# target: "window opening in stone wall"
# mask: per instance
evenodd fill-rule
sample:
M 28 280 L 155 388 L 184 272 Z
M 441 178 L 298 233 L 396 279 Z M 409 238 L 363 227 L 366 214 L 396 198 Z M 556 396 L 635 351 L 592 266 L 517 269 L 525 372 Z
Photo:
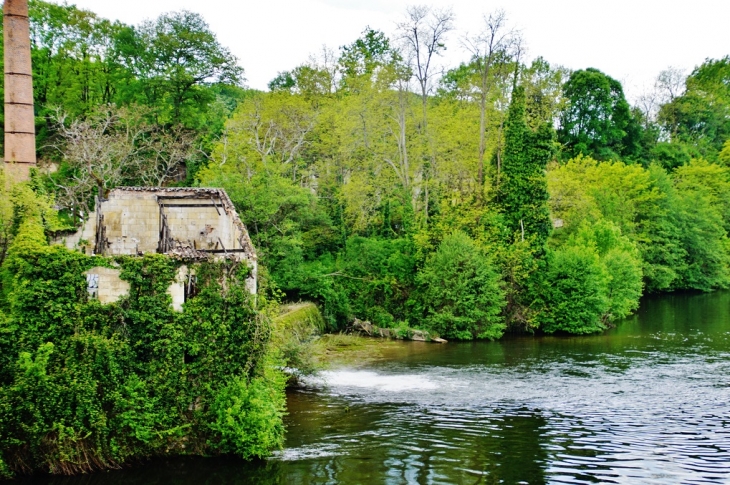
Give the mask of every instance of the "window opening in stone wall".
M 98 299 L 99 278 L 99 274 L 86 274 L 87 286 L 87 290 L 89 298 Z
M 188 274 L 184 287 L 184 301 L 187 301 L 192 298 L 196 296 L 199 292 L 197 284 L 197 276 L 192 274 Z

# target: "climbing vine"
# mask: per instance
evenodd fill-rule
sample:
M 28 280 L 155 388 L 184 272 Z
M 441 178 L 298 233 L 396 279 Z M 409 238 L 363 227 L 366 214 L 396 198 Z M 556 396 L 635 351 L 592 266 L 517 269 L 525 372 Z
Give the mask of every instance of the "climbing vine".
M 161 255 L 109 258 L 88 256 L 46 243 L 40 218 L 29 217 L 21 224 L 1 269 L 2 290 L 0 321 L 0 477 L 37 471 L 70 474 L 114 467 L 136 458 L 173 454 L 213 454 L 232 453 L 247 458 L 264 456 L 282 443 L 283 379 L 268 361 L 269 320 L 257 311 L 245 287 L 246 265 L 230 262 L 203 262 L 186 265 L 197 275 L 197 294 L 185 303 L 181 312 L 174 311 L 168 289 L 183 262 Z M 84 271 L 96 266 L 119 267 L 121 277 L 130 284 L 129 294 L 114 303 L 102 304 L 88 295 Z

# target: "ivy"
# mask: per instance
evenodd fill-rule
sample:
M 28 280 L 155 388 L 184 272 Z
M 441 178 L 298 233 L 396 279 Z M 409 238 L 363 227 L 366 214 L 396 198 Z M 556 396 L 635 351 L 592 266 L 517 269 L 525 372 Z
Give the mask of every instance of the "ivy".
M 65 475 L 118 466 L 133 459 L 170 454 L 213 454 L 232 453 L 247 458 L 264 456 L 282 443 L 283 380 L 266 360 L 271 329 L 268 318 L 256 311 L 244 283 L 249 273 L 245 265 L 229 262 L 204 262 L 187 265 L 197 277 L 198 294 L 184 304 L 182 313 L 173 311 L 168 290 L 183 262 L 161 255 L 110 258 L 92 257 L 57 246 L 47 246 L 40 217 L 28 216 L 22 222 L 2 266 L 3 290 L 0 311 L 0 476 L 41 471 Z M 121 278 L 130 283 L 130 294 L 114 303 L 104 304 L 88 297 L 84 271 L 96 266 L 119 267 Z

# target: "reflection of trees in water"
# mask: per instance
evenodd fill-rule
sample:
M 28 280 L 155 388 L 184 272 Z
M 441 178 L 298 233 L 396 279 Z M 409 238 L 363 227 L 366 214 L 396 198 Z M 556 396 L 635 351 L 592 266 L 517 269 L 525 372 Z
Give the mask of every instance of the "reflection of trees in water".
M 101 472 L 73 477 L 37 477 L 30 479 L 15 481 L 19 485 L 166 485 L 170 484 L 183 485 L 217 485 L 224 484 L 247 485 L 271 485 L 284 483 L 280 471 L 281 463 L 272 461 L 247 462 L 234 458 L 217 458 L 182 457 L 167 459 L 153 459 L 145 464 L 134 464 L 131 468 L 117 471 Z
M 547 445 L 548 438 L 545 433 L 547 420 L 540 415 L 526 414 L 522 415 L 509 415 L 493 418 L 491 425 L 494 429 L 475 439 L 473 445 L 464 447 L 459 453 L 469 452 L 463 461 L 464 468 L 485 474 L 480 477 L 474 473 L 474 483 L 490 484 L 495 483 L 518 483 L 541 484 L 546 482 L 545 473 L 548 458 Z
M 329 439 L 340 445 L 333 456 L 284 463 L 280 470 L 282 483 L 394 483 L 477 483 L 481 484 L 526 482 L 532 484 L 546 483 L 545 472 L 548 459 L 547 421 L 543 416 L 530 413 L 507 415 L 489 410 L 440 408 L 424 409 L 415 406 L 386 404 L 355 406 L 348 412 L 348 420 L 339 420 L 333 409 L 331 426 L 318 442 L 323 443 Z

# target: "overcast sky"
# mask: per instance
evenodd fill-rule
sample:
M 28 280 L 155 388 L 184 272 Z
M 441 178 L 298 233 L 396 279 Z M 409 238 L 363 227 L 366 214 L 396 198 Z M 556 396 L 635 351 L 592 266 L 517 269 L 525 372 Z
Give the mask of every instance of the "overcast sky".
M 443 62 L 448 68 L 469 57 L 460 47 L 460 39 L 465 32 L 477 32 L 483 15 L 501 7 L 506 11 L 512 24 L 521 30 L 528 46 L 528 58 L 542 56 L 552 64 L 559 64 L 572 69 L 594 67 L 623 82 L 629 98 L 650 87 L 659 71 L 672 66 L 690 70 L 707 58 L 720 58 L 730 54 L 730 0 L 695 0 L 691 2 L 672 0 L 514 0 L 498 3 L 469 0 L 433 0 L 427 4 L 442 7 L 453 7 L 457 30 L 450 36 Z M 407 5 L 421 2 L 402 0 L 70 0 L 79 7 L 91 10 L 104 17 L 134 24 L 156 17 L 163 12 L 185 9 L 201 13 L 223 44 L 230 48 L 245 69 L 248 86 L 262 90 L 279 71 L 291 69 L 325 46 L 336 49 L 355 40 L 366 26 L 392 34 Z

